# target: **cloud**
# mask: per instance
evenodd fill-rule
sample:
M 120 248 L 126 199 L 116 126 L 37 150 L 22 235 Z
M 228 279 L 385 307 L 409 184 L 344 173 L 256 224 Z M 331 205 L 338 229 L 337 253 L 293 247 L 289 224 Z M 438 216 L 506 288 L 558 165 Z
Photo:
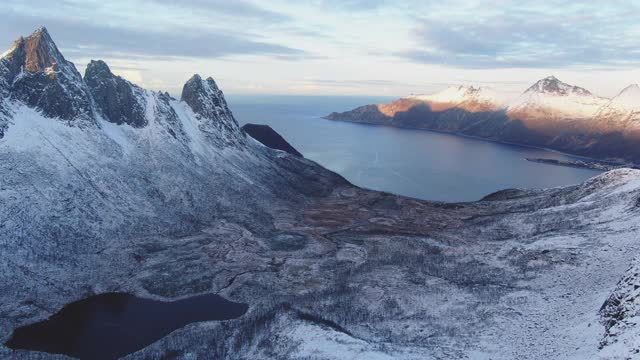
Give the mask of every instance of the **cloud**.
M 390 3 L 388 0 L 310 0 L 309 3 L 317 6 L 331 8 L 339 10 L 352 11 L 366 11 L 378 9 Z
M 188 8 L 220 14 L 242 18 L 251 18 L 268 22 L 281 22 L 293 20 L 290 16 L 280 13 L 268 10 L 258 6 L 250 2 L 241 0 L 185 0 L 181 1 L 171 0 L 150 0 L 150 2 L 161 5 L 179 8 Z
M 493 12 L 478 8 L 465 10 L 470 16 L 451 16 L 444 20 L 433 17 L 420 18 L 411 33 L 416 42 L 415 48 L 400 51 L 396 55 L 417 62 L 469 68 L 508 68 L 519 67 L 528 68 L 590 66 L 613 66 L 620 67 L 637 66 L 640 61 L 640 26 L 636 19 L 639 14 L 636 6 L 622 3 L 612 4 L 605 8 L 586 5 L 572 6 L 568 2 L 557 0 L 547 2 L 547 7 L 530 7 L 511 1 L 503 1 L 502 6 Z
M 67 54 L 80 57 L 151 58 L 218 58 L 233 55 L 265 55 L 287 60 L 299 60 L 311 55 L 302 50 L 254 39 L 247 34 L 230 33 L 222 30 L 180 27 L 174 27 L 166 31 L 138 28 L 126 28 L 119 26 L 100 25 L 96 23 L 88 23 L 75 20 L 40 16 L 31 16 L 14 13 L 3 15 L 0 24 L 0 39 L 8 45 L 20 34 L 26 35 L 41 25 L 46 25 L 53 37 Z M 14 38 L 5 38 L 11 34 Z
M 308 79 L 300 81 L 303 83 L 309 85 L 321 86 L 342 87 L 359 87 L 384 86 L 409 85 L 404 83 L 395 81 L 385 80 L 366 79 L 364 80 L 342 80 L 320 79 Z

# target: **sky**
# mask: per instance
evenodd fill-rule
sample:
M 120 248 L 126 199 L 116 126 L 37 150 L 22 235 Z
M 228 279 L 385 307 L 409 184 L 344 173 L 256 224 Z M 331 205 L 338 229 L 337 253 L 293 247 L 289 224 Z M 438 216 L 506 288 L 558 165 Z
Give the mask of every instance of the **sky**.
M 107 61 L 114 73 L 144 87 L 179 94 L 184 83 L 194 73 L 213 77 L 227 94 L 370 95 L 399 96 L 432 92 L 457 84 L 488 86 L 506 94 L 518 94 L 539 79 L 553 75 L 568 83 L 584 87 L 598 95 L 611 97 L 628 85 L 640 81 L 640 1 L 592 1 L 542 0 L 536 1 L 500 0 L 491 1 L 467 0 L 279 0 L 261 1 L 239 0 L 57 0 L 3 0 L 0 4 L 0 48 L 9 48 L 14 40 L 30 33 L 40 26 L 46 27 L 67 59 L 73 61 L 81 72 L 92 58 Z

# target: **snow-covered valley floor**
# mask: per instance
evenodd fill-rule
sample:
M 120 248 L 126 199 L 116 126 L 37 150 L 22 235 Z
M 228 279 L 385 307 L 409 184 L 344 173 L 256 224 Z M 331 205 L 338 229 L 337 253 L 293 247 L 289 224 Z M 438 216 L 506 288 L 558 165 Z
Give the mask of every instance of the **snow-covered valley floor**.
M 269 207 L 262 219 L 248 218 L 241 208 L 218 216 L 193 234 L 175 237 L 156 234 L 112 243 L 95 252 L 76 254 L 73 262 L 43 261 L 32 264 L 16 264 L 10 254 L 3 254 L 2 331 L 6 340 L 12 328 L 46 317 L 70 301 L 96 293 L 119 291 L 161 300 L 177 299 L 200 293 L 215 293 L 250 304 L 250 312 L 241 319 L 189 325 L 128 358 L 134 359 L 161 358 L 171 353 L 177 358 L 404 359 L 543 359 L 630 358 L 638 346 L 633 317 L 621 331 L 605 336 L 605 322 L 599 311 L 638 253 L 640 171 L 615 170 L 579 186 L 535 191 L 505 191 L 477 203 L 449 204 L 426 202 L 339 184 L 330 193 L 305 197 L 306 201 L 282 202 Z M 18 358 L 34 358 L 35 352 L 12 352 L 4 347 L 3 355 Z M 305 161 L 277 152 L 275 158 L 292 162 Z

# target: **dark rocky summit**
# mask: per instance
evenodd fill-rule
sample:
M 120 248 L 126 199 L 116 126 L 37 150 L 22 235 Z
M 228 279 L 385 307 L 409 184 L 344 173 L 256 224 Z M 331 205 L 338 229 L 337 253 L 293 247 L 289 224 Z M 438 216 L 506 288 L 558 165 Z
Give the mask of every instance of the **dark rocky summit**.
M 143 127 L 148 124 L 145 115 L 145 107 L 144 100 L 141 89 L 111 72 L 108 66 L 105 62 L 100 60 L 96 61 L 91 61 L 86 68 L 84 79 L 89 89 L 97 107 L 107 121 L 117 124 L 121 124 L 125 123 L 137 128 Z
M 293 155 L 300 157 L 304 156 L 292 146 L 278 133 L 269 126 L 268 125 L 248 124 L 244 124 L 241 129 L 250 136 L 264 145 L 273 149 L 281 150 Z
M 28 37 L 17 40 L 10 51 L 0 60 L 0 75 L 3 79 L 3 87 L 7 87 L 11 94 L 11 98 L 43 112 L 46 116 L 66 121 L 71 124 L 82 126 L 93 123 L 93 118 L 90 97 L 81 76 L 73 64 L 65 60 L 45 28 L 40 28 Z
M 193 111 L 198 119 L 200 120 L 199 129 L 205 133 L 209 134 L 224 133 L 229 141 L 242 141 L 236 134 L 241 134 L 238 123 L 232 115 L 222 92 L 218 87 L 214 79 L 210 77 L 205 80 L 196 74 L 184 85 L 181 98 Z

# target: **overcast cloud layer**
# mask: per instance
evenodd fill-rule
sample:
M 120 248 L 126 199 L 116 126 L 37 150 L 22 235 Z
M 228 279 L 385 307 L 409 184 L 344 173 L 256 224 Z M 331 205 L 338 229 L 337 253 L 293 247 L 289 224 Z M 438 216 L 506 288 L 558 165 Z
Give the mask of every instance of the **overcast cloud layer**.
M 627 1 L 596 1 L 581 3 L 563 0 L 528 2 L 505 0 L 492 2 L 473 0 L 464 1 L 308 0 L 293 2 L 281 0 L 267 2 L 233 0 L 136 0 L 96 1 L 62 0 L 54 3 L 42 0 L 0 2 L 0 47 L 6 48 L 19 36 L 28 34 L 41 25 L 46 26 L 65 54 L 81 68 L 90 59 L 101 58 L 111 64 L 115 71 L 143 85 L 177 91 L 185 79 L 195 72 L 216 76 L 229 92 L 404 95 L 410 92 L 427 92 L 457 81 L 490 85 L 516 93 L 538 78 L 552 74 L 609 96 L 627 83 L 640 81 L 640 3 Z

